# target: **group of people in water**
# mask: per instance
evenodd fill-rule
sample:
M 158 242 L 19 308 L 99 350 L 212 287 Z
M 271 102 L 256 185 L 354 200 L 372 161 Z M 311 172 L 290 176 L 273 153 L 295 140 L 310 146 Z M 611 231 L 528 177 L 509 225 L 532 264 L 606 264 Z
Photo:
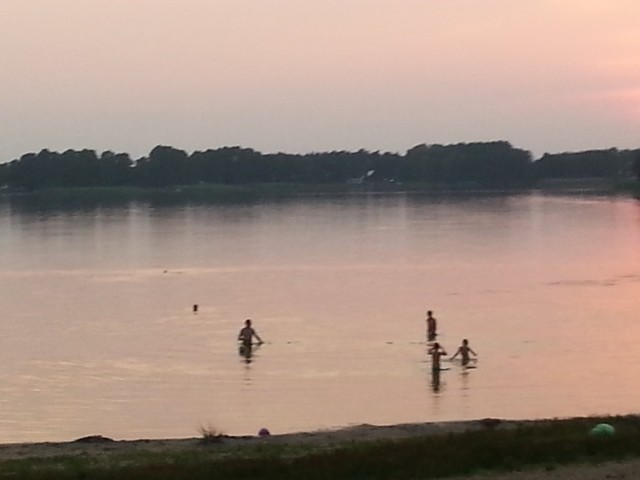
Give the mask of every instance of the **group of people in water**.
M 437 336 L 437 321 L 433 315 L 433 311 L 429 310 L 426 317 L 427 329 L 427 342 L 431 345 L 428 352 L 432 360 L 432 372 L 439 373 L 441 369 L 441 358 L 448 355 L 445 349 L 435 340 Z M 262 345 L 264 342 L 253 327 L 251 319 L 246 319 L 244 325 L 237 336 L 240 343 L 240 354 L 249 359 L 252 353 L 254 338 L 257 342 L 256 345 Z M 460 356 L 462 366 L 467 367 L 471 361 L 471 355 L 477 357 L 476 352 L 471 348 L 467 339 L 463 339 L 455 354 L 449 359 L 453 360 Z
M 441 363 L 441 358 L 448 355 L 446 351 L 435 339 L 437 335 L 437 322 L 433 315 L 433 311 L 428 311 L 426 320 L 427 326 L 427 343 L 430 347 L 427 353 L 431 356 L 432 374 L 432 387 L 434 392 L 439 392 L 440 388 L 440 371 L 443 370 Z M 461 364 L 464 369 L 471 368 L 471 355 L 477 357 L 476 352 L 470 347 L 468 339 L 464 338 L 454 355 L 449 358 L 453 360 L 460 356 Z
M 427 326 L 427 342 L 429 343 L 433 342 L 428 352 L 431 356 L 432 360 L 432 370 L 441 370 L 441 357 L 448 355 L 444 348 L 439 343 L 434 341 L 437 335 L 437 322 L 433 315 L 433 311 L 428 311 L 426 320 Z M 471 360 L 470 354 L 477 358 L 476 352 L 469 346 L 469 339 L 463 339 L 461 344 L 454 355 L 451 357 L 451 361 L 460 355 L 462 366 L 468 366 Z

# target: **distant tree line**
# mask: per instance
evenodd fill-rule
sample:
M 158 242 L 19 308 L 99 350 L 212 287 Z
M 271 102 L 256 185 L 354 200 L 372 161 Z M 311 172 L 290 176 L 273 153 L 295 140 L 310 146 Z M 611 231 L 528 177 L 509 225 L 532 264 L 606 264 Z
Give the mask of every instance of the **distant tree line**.
M 587 177 L 600 178 L 620 178 L 640 175 L 640 150 L 618 150 L 614 148 L 605 150 L 594 150 L 575 153 L 545 154 L 535 163 L 537 178 L 544 179 L 583 178 Z
M 534 162 L 530 152 L 516 148 L 506 141 L 444 145 L 416 145 L 404 154 L 372 152 L 365 150 L 302 154 L 263 154 L 250 148 L 226 147 L 190 153 L 168 146 L 156 146 L 148 156 L 134 160 L 126 153 L 105 152 L 98 154 L 93 150 L 68 150 L 61 153 L 43 150 L 38 153 L 28 153 L 13 161 L 0 165 L 0 184 L 13 189 L 34 190 L 55 187 L 105 187 L 120 186 L 159 187 L 200 184 L 307 183 L 311 184 L 385 182 L 399 183 L 420 182 L 443 186 L 461 187 L 506 188 L 531 185 L 540 180 L 592 177 L 609 178 L 640 176 L 640 150 L 599 150 L 574 153 L 546 154 Z

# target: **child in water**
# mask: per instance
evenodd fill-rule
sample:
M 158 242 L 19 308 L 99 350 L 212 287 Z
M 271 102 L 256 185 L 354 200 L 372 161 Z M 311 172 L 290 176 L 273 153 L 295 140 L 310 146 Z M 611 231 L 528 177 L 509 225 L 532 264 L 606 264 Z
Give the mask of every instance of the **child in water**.
M 461 362 L 463 366 L 467 366 L 470 361 L 470 353 L 477 357 L 477 355 L 469 345 L 467 339 L 463 339 L 462 343 L 456 352 L 451 358 L 451 360 L 455 359 L 459 354 L 461 357 Z
M 246 348 L 251 348 L 253 338 L 255 337 L 259 344 L 264 343 L 260 337 L 252 326 L 252 323 L 250 319 L 245 320 L 245 325 L 240 331 L 238 337 L 238 341 L 242 341 L 242 346 Z
M 440 365 L 440 358 L 447 355 L 447 353 L 444 349 L 438 342 L 435 342 L 428 352 L 431 356 L 432 360 L 432 370 L 435 372 L 439 372 L 441 368 Z
M 427 342 L 431 342 L 435 340 L 437 333 L 436 334 L 437 326 L 437 322 L 430 309 L 427 313 L 427 317 L 426 321 L 427 325 Z

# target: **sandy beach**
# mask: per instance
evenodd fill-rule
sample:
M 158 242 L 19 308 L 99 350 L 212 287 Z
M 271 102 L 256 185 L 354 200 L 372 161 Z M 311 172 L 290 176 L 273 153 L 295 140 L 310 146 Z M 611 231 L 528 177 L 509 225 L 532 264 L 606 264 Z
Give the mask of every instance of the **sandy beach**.
M 283 444 L 329 446 L 347 442 L 383 439 L 397 439 L 417 436 L 445 434 L 485 428 L 480 421 L 477 422 L 450 422 L 403 424 L 388 426 L 361 425 L 333 430 L 325 430 L 265 436 L 221 436 L 219 444 L 203 444 L 202 438 L 118 440 L 106 438 L 97 435 L 67 442 L 52 442 L 5 444 L 0 445 L 0 461 L 13 459 L 34 458 L 46 458 L 71 455 L 116 455 L 140 452 L 160 453 L 191 449 L 210 449 L 216 446 L 247 446 L 263 444 Z M 508 428 L 519 422 L 501 422 L 500 428 Z
M 217 448 L 249 447 L 253 445 L 278 444 L 332 446 L 353 441 L 374 441 L 380 439 L 398 439 L 420 436 L 439 435 L 491 428 L 500 429 L 507 429 L 532 422 L 485 419 L 476 421 L 454 422 L 418 423 L 385 426 L 363 425 L 338 429 L 264 436 L 246 436 L 238 437 L 223 435 L 217 443 L 204 443 L 201 438 L 120 440 L 110 439 L 97 435 L 66 442 L 25 443 L 0 445 L 0 461 L 36 458 L 49 458 L 65 456 L 118 456 L 141 453 L 174 453 L 183 450 L 201 450 L 213 451 Z M 586 480 L 607 479 L 633 479 L 640 478 L 640 458 L 617 462 L 610 462 L 594 465 L 579 464 L 557 467 L 552 469 L 536 468 L 524 471 L 501 473 L 492 473 L 461 477 L 449 477 L 459 479 L 535 480 L 576 479 Z

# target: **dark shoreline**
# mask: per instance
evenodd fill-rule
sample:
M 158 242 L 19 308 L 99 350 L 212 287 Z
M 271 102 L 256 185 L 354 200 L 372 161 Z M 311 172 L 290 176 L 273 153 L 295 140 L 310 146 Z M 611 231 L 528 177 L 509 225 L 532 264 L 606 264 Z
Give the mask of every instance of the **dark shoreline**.
M 181 438 L 120 440 L 104 437 L 98 434 L 67 441 L 53 442 L 34 442 L 0 443 L 0 461 L 10 459 L 36 457 L 43 458 L 65 454 L 90 454 L 121 453 L 127 450 L 138 450 L 159 451 L 217 446 L 248 447 L 259 445 L 305 445 L 313 447 L 322 447 L 361 442 L 408 439 L 418 437 L 434 437 L 463 434 L 472 432 L 509 431 L 522 428 L 555 427 L 570 425 L 582 425 L 586 436 L 592 426 L 605 422 L 622 425 L 632 424 L 640 429 L 640 414 L 617 416 L 600 416 L 523 420 L 488 418 L 473 420 L 394 424 L 390 425 L 374 425 L 366 424 L 323 430 L 256 436 L 246 435 L 238 436 L 219 434 L 212 438 L 199 437 Z
M 0 200 L 18 208 L 33 209 L 63 209 L 122 206 L 134 202 L 148 203 L 155 206 L 178 206 L 192 204 L 253 204 L 268 201 L 284 201 L 302 198 L 318 198 L 404 195 L 439 198 L 458 198 L 484 196 L 488 197 L 497 196 L 524 195 L 535 193 L 565 195 L 631 196 L 640 197 L 640 183 L 634 182 L 619 184 L 609 179 L 568 179 L 543 182 L 535 186 L 495 189 L 479 188 L 471 186 L 416 183 L 397 184 L 387 183 L 375 183 L 360 185 L 337 183 L 320 184 L 266 183 L 237 185 L 205 184 L 156 188 L 134 187 L 95 187 L 49 188 L 31 191 L 13 190 L 0 191 Z
M 406 480 L 452 478 L 473 478 L 515 480 L 579 480 L 611 478 L 636 479 L 640 473 L 640 415 L 537 420 L 516 420 L 484 419 L 472 421 L 421 423 L 381 426 L 363 425 L 335 430 L 296 433 L 261 437 L 237 437 L 218 435 L 182 439 L 128 440 L 119 441 L 93 436 L 69 442 L 5 444 L 0 446 L 0 478 L 34 478 L 51 480 L 77 478 L 156 480 L 169 479 L 306 479 L 383 479 Z M 614 434 L 593 435 L 592 428 L 604 422 L 616 429 Z

